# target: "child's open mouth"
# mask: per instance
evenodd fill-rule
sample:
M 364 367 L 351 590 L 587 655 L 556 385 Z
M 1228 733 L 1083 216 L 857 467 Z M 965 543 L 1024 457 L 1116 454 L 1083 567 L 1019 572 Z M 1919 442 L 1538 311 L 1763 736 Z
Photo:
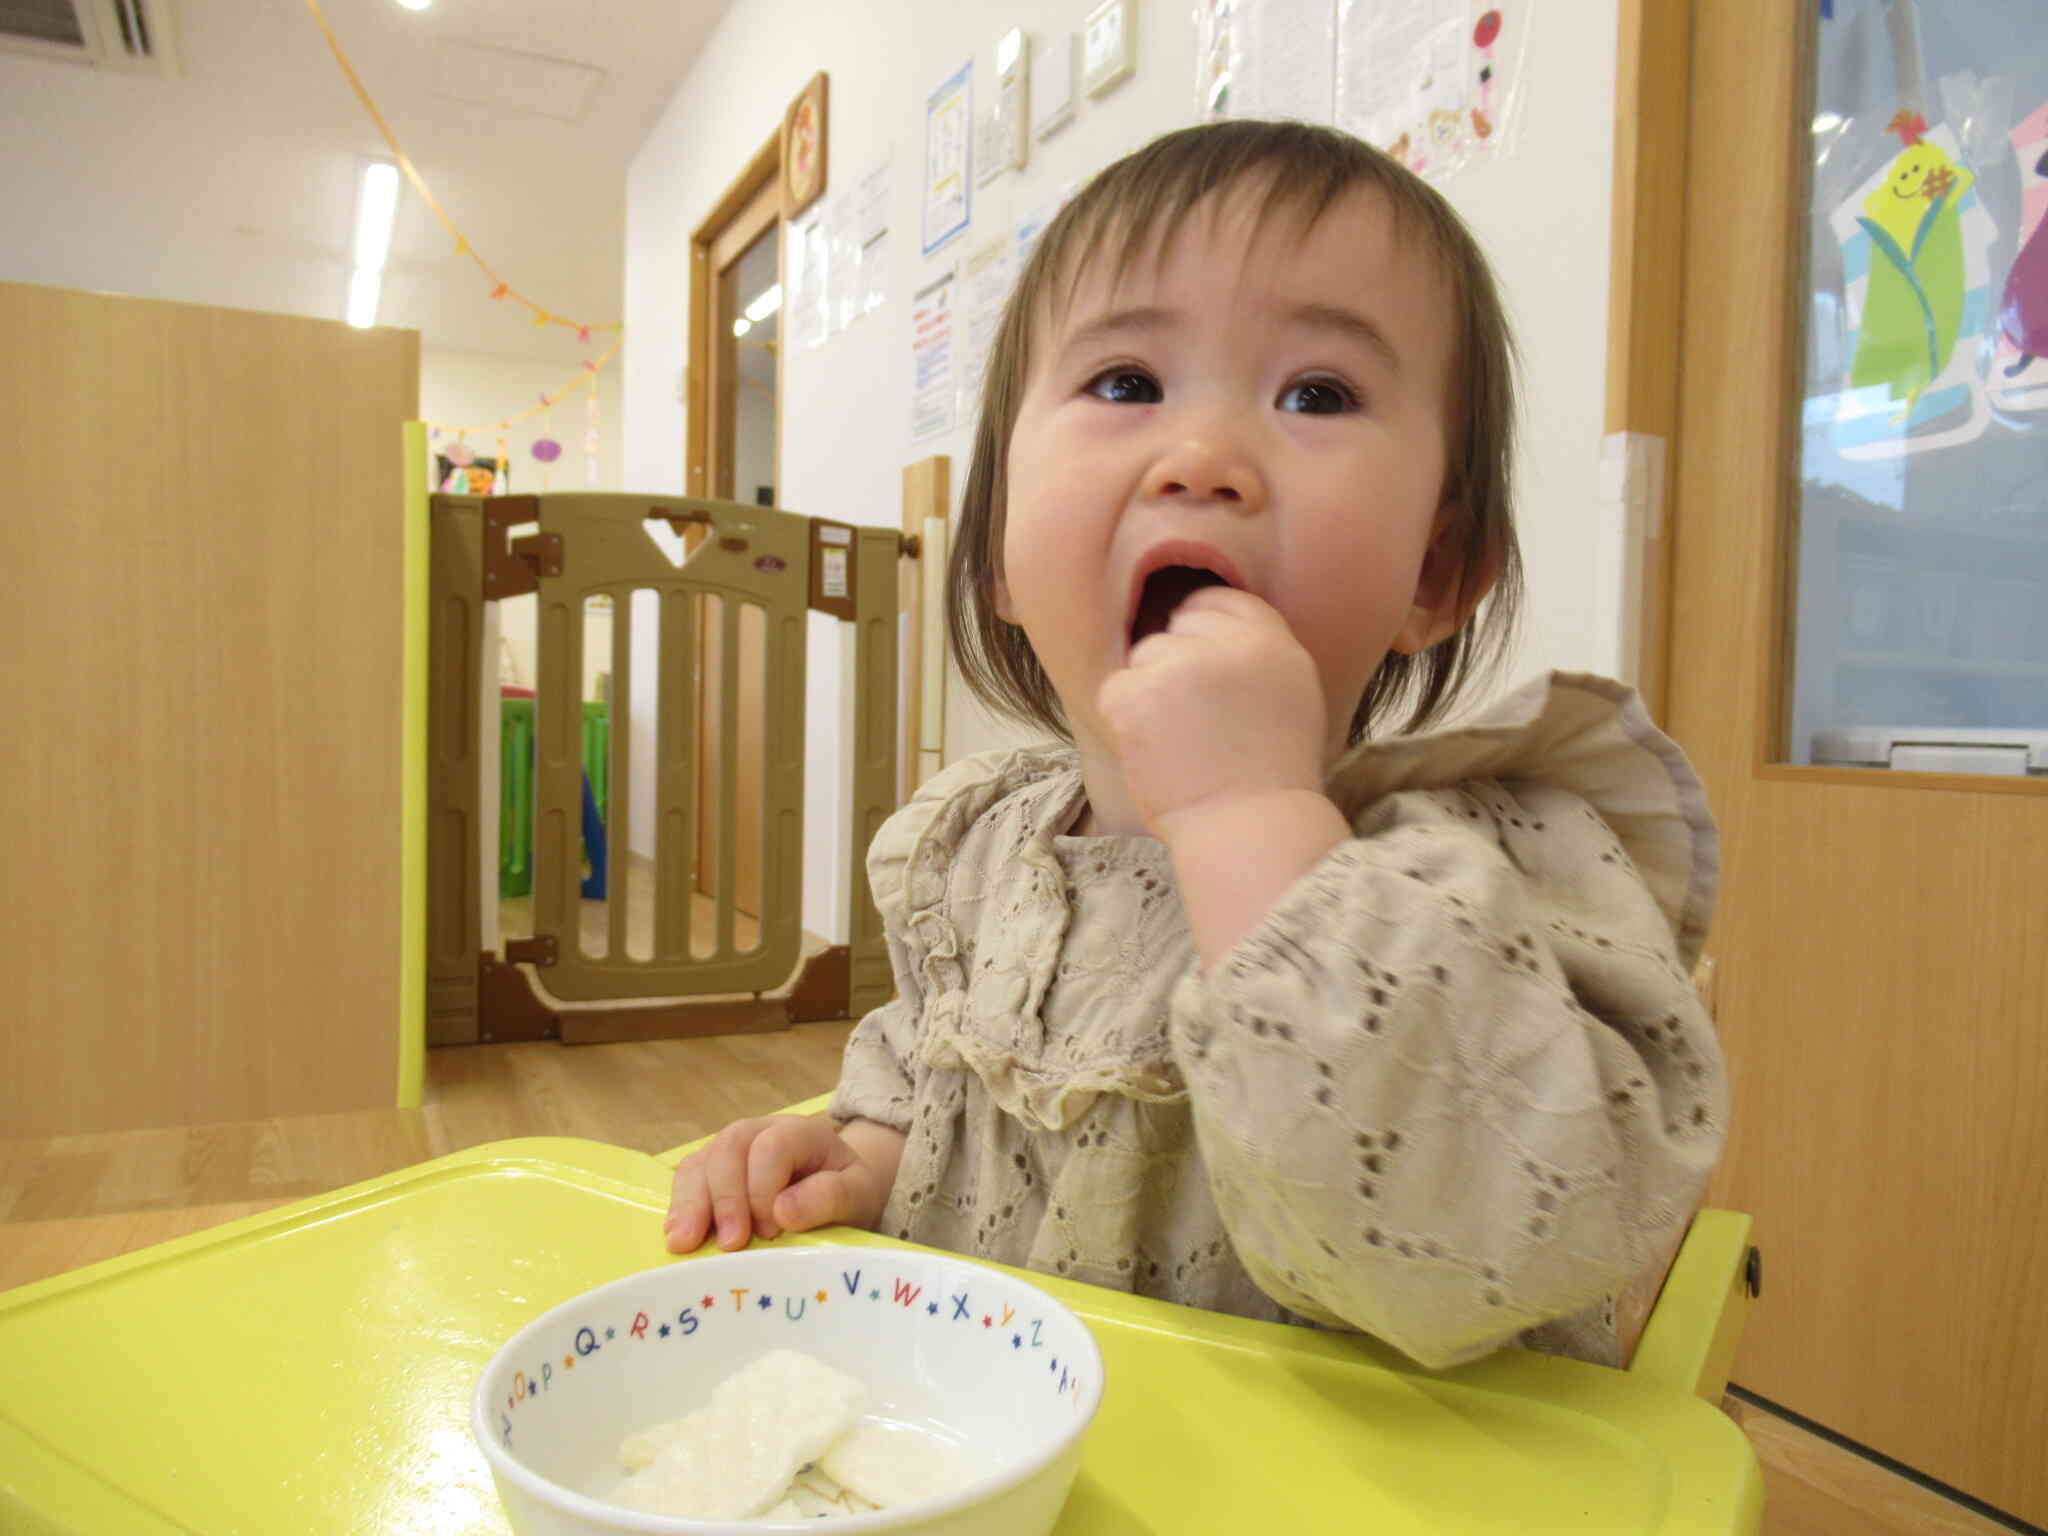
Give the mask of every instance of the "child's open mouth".
M 1131 627 L 1130 642 L 1132 646 L 1151 635 L 1165 630 L 1178 606 L 1195 592 L 1205 587 L 1232 584 L 1222 576 L 1211 570 L 1185 565 L 1167 565 L 1150 573 L 1143 582 Z

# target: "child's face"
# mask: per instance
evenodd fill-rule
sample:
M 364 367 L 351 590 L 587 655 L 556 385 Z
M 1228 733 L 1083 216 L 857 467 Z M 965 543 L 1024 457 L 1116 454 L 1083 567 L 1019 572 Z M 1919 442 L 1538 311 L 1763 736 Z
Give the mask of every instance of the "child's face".
M 1100 276 L 1080 279 L 1062 316 L 1042 315 L 1007 459 L 1008 500 L 996 612 L 1024 628 L 1085 751 L 1107 741 L 1095 703 L 1102 681 L 1125 665 L 1146 570 L 1161 559 L 1213 568 L 1275 608 L 1316 663 L 1328 711 L 1327 756 L 1336 756 L 1363 690 L 1390 649 L 1419 650 L 1451 633 L 1457 569 L 1433 543 L 1452 519 L 1443 504 L 1451 350 L 1448 293 L 1418 252 L 1400 240 L 1378 196 L 1353 190 L 1300 239 L 1284 221 L 1257 231 L 1253 199 L 1241 195 L 1195 209 L 1160 264 L 1141 258 L 1113 290 Z

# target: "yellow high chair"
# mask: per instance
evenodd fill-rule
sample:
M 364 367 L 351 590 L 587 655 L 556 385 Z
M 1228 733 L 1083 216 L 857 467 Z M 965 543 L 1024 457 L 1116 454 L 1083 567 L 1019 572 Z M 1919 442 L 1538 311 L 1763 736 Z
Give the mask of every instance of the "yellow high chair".
M 679 1148 L 658 1157 L 588 1140 L 539 1138 L 491 1143 L 0 1294 L 0 1530 L 11 1536 L 164 1536 L 191 1531 L 504 1533 L 508 1527 L 471 1424 L 471 1395 L 490 1356 L 544 1310 L 626 1274 L 674 1264 L 682 1288 L 697 1257 L 667 1254 L 660 1225 Z M 1426 1372 L 1374 1339 L 1229 1317 L 1033 1273 L 1027 1278 L 1084 1316 L 1103 1353 L 1106 1389 L 1055 1536 L 1206 1536 L 1367 1531 L 1382 1536 L 1572 1531 L 1573 1536 L 1727 1536 L 1759 1530 L 1763 1489 L 1756 1455 L 1736 1424 L 1717 1408 L 1752 1290 L 1746 1216 L 1705 1210 L 1695 1217 L 1626 1372 L 1512 1349 L 1454 1371 Z M 889 1253 L 910 1246 L 867 1232 L 831 1228 L 766 1245 L 843 1244 L 887 1298 Z

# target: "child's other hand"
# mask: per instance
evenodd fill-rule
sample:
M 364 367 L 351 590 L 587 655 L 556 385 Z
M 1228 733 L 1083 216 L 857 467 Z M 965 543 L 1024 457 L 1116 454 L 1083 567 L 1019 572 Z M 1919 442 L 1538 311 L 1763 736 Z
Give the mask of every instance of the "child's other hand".
M 1224 586 L 1200 588 L 1176 608 L 1166 629 L 1143 639 L 1131 652 L 1127 666 L 1104 680 L 1097 699 L 1098 711 L 1110 728 L 1136 808 L 1153 834 L 1165 838 L 1164 823 L 1177 812 L 1218 797 L 1296 789 L 1321 790 L 1328 712 L 1315 662 L 1276 609 L 1250 592 Z
M 879 1221 L 893 1178 L 893 1166 L 885 1171 L 863 1157 L 827 1117 L 773 1116 L 734 1122 L 679 1164 L 673 1177 L 671 1203 L 664 1225 L 669 1252 L 689 1252 L 700 1246 L 715 1226 L 719 1246 L 729 1251 L 744 1248 L 755 1234 L 765 1238 L 837 1223 L 870 1228 Z

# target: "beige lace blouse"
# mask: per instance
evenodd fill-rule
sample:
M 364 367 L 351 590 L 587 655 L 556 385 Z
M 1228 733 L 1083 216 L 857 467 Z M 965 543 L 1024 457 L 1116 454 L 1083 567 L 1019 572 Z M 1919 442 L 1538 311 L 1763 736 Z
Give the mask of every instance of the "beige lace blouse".
M 1222 1312 L 1367 1331 L 1430 1367 L 1464 1362 L 1511 1342 L 1617 1364 L 1685 1227 L 1723 1140 L 1728 1098 L 1718 1041 L 1689 981 L 1713 904 L 1718 848 L 1698 778 L 1625 687 L 1596 677 L 1553 674 L 1458 729 L 1364 745 L 1339 764 L 1327 789 L 1357 833 L 1302 877 L 1206 978 L 1200 973 L 1165 845 L 1146 837 L 1066 837 L 1085 798 L 1076 755 L 1065 747 L 1001 751 L 966 759 L 932 780 L 875 838 L 867 862 L 899 993 L 851 1036 L 831 1114 L 880 1121 L 909 1135 L 881 1230 L 922 1243 Z

